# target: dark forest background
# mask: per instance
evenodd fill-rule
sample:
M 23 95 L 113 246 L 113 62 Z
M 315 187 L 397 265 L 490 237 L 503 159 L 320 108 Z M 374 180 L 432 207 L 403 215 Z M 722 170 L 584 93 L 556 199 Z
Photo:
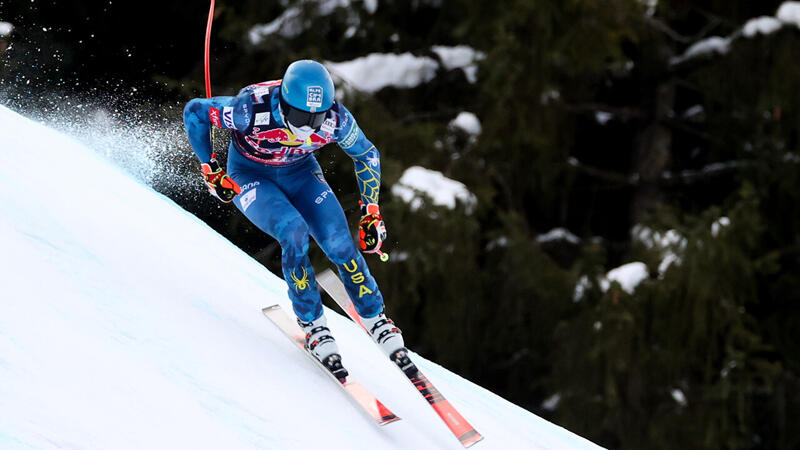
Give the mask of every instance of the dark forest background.
M 389 233 L 388 251 L 405 256 L 386 263 L 367 258 L 387 301 L 388 311 L 403 330 L 410 346 L 425 356 L 545 418 L 610 448 L 799 449 L 800 383 L 800 148 L 800 28 L 787 23 L 775 32 L 747 35 L 742 28 L 751 18 L 776 15 L 782 1 L 592 0 L 379 0 L 374 11 L 365 2 L 351 0 L 321 15 L 318 1 L 219 1 L 212 37 L 212 82 L 215 95 L 228 95 L 253 82 L 279 78 L 287 64 L 299 57 L 343 62 L 375 52 L 436 56 L 431 45 L 468 45 L 483 53 L 474 85 L 460 69 L 439 69 L 434 80 L 411 89 L 385 88 L 372 95 L 354 90 L 343 99 L 383 156 L 382 210 Z M 92 96 L 122 108 L 137 109 L 171 124 L 180 120 L 180 106 L 190 98 L 204 95 L 202 58 L 207 2 L 52 1 L 0 0 L 0 20 L 14 24 L 14 32 L 0 38 L 0 78 L 3 102 L 18 108 L 53 108 L 71 96 Z M 155 186 L 277 273 L 279 248 L 235 210 L 204 195 L 186 195 L 156 181 Z M 391 185 L 413 164 L 436 170 L 465 184 L 478 200 L 474 210 L 461 203 L 453 211 L 428 201 L 417 211 L 390 194 Z M 320 161 L 355 226 L 357 195 L 351 160 L 334 147 L 318 153 Z M 272 36 L 256 46 L 246 39 L 248 31 L 299 5 L 303 13 L 295 37 Z M 650 276 L 629 293 L 617 283 L 604 284 L 607 271 L 633 261 L 646 263 Z M 461 111 L 474 112 L 483 124 L 477 140 L 447 125 Z M 680 59 L 692 45 L 713 35 L 729 39 L 727 50 Z M 536 239 L 554 228 L 565 228 L 580 239 Z M 191 150 L 187 140 L 175 164 L 189 164 Z M 196 193 L 204 190 L 195 162 L 185 170 L 197 171 Z M 316 247 L 313 256 L 318 267 L 327 264 Z M 225 153 L 224 135 L 218 135 L 217 150 Z M 657 237 L 678 237 L 661 246 Z

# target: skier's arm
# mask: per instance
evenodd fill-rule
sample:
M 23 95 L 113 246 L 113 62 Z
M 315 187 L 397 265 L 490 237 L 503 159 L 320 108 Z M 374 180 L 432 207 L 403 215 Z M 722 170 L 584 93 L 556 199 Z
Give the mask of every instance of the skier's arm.
M 242 109 L 241 100 L 234 97 L 213 97 L 209 99 L 194 99 L 188 102 L 184 110 L 184 122 L 189 140 L 200 162 L 204 178 L 210 193 L 226 203 L 230 201 L 242 191 L 235 181 L 221 168 L 214 155 L 210 138 L 210 130 L 212 125 L 222 128 L 237 128 L 235 124 L 243 125 L 249 123 L 246 104 Z
M 212 150 L 210 131 L 212 125 L 222 128 L 234 128 L 233 112 L 237 110 L 237 97 L 225 97 L 197 98 L 190 101 L 185 106 L 183 118 L 188 138 L 194 151 L 201 163 L 207 163 L 211 160 Z M 226 112 L 230 115 L 226 121 L 223 116 Z
M 381 179 L 380 162 L 380 155 L 376 147 L 368 140 L 355 121 L 351 113 L 342 105 L 338 103 L 339 121 L 335 138 L 340 147 L 354 160 L 355 172 L 361 195 L 360 205 L 362 217 L 359 223 L 359 242 L 361 250 L 367 253 L 378 253 L 383 257 L 381 246 L 388 234 L 378 206 L 380 183 Z
M 344 152 L 354 160 L 355 172 L 362 202 L 366 205 L 372 204 L 377 205 L 379 200 L 379 193 L 381 180 L 380 153 L 364 134 L 349 111 L 342 105 L 338 103 L 339 113 L 339 123 L 336 129 L 335 139 Z

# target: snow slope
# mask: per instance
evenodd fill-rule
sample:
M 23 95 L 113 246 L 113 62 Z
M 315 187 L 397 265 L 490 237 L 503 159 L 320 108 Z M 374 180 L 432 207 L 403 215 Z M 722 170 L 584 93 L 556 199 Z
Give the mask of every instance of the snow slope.
M 362 331 L 341 316 L 327 312 L 350 371 L 404 420 L 379 429 L 368 421 L 325 376 L 260 313 L 260 308 L 277 302 L 290 309 L 284 283 L 193 216 L 98 155 L 103 151 L 91 148 L 0 106 L 0 361 L 0 449 L 265 449 L 350 448 L 461 448 L 442 423 L 399 372 L 382 356 Z M 418 356 L 419 367 L 486 438 L 474 449 L 598 448 L 593 444 L 522 409 Z

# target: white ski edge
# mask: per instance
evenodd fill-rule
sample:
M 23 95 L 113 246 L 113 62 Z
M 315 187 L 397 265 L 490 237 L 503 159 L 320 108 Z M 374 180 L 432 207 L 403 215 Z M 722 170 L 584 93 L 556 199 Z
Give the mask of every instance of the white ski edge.
M 345 391 L 353 402 L 378 425 L 383 426 L 401 419 L 385 406 L 365 387 L 350 374 L 343 383 L 339 380 L 315 357 L 305 349 L 305 339 L 302 331 L 299 326 L 279 305 L 275 304 L 262 309 L 263 314 L 272 321 L 284 334 L 288 339 L 300 347 L 301 351 L 314 362 L 316 366 Z
M 422 395 L 443 421 L 452 434 L 466 449 L 484 439 L 482 435 L 464 419 L 462 415 L 453 406 L 418 369 L 417 377 L 413 377 L 403 374 L 415 387 L 418 392 Z M 353 303 L 348 294 L 344 285 L 337 275 L 329 268 L 316 274 L 317 282 L 347 314 L 357 324 L 366 332 Z M 402 372 L 399 367 L 393 363 L 396 368 Z

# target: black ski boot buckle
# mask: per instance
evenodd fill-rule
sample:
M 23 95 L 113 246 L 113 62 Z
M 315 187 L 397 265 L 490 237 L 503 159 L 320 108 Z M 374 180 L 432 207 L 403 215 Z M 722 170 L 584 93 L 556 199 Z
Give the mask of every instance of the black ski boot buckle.
M 390 355 L 390 359 L 402 370 L 407 377 L 411 377 L 416 376 L 418 370 L 414 363 L 409 359 L 407 348 L 401 348 Z
M 349 377 L 349 372 L 345 369 L 341 362 L 341 357 L 337 354 L 331 354 L 325 358 L 322 362 L 325 367 L 342 383 L 346 382 L 347 375 Z

